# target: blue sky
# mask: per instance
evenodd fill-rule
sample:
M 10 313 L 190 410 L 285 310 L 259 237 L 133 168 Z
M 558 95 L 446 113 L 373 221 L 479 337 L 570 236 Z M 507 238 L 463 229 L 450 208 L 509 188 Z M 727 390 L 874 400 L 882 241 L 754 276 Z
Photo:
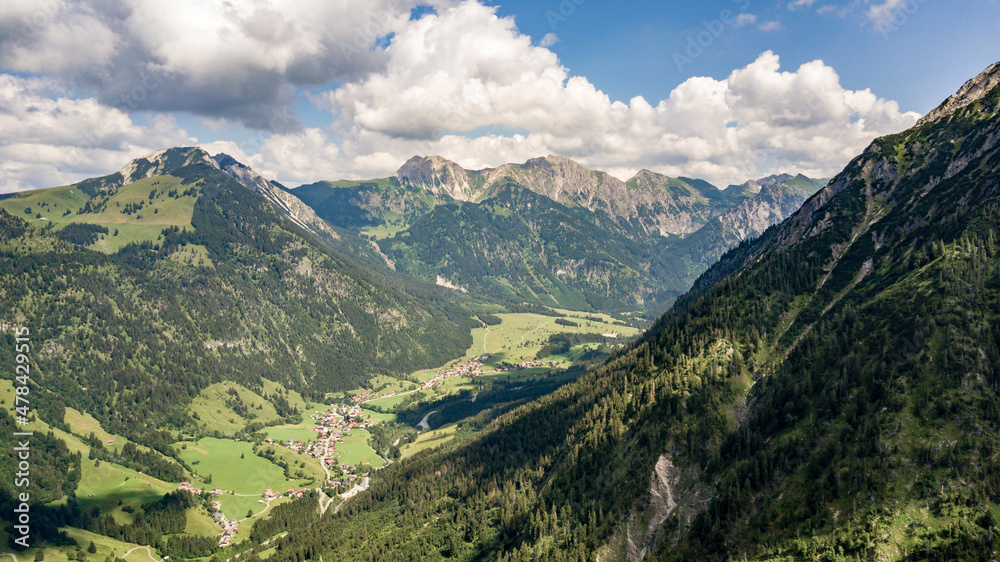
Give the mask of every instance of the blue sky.
M 723 79 L 734 69 L 749 65 L 762 51 L 771 50 L 780 55 L 784 66 L 793 67 L 819 58 L 837 70 L 846 89 L 870 89 L 878 95 L 898 101 L 904 109 L 926 113 L 989 65 L 1000 60 L 1000 4 L 995 0 L 916 0 L 898 9 L 900 24 L 881 33 L 867 16 L 868 3 L 816 1 L 811 8 L 788 9 L 789 2 L 735 1 L 682 2 L 630 1 L 622 9 L 609 2 L 586 0 L 581 2 L 506 0 L 489 3 L 499 7 L 498 14 L 514 16 L 521 31 L 539 39 L 554 31 L 560 40 L 551 47 L 573 74 L 587 76 L 595 85 L 617 99 L 626 99 L 639 94 L 656 100 L 694 74 Z M 765 33 L 751 25 L 725 31 L 698 58 L 679 72 L 670 55 L 684 51 L 688 40 L 706 29 L 705 21 L 717 20 L 724 10 L 756 14 L 759 22 L 778 21 L 781 30 Z M 844 12 L 818 13 L 824 5 L 837 7 Z M 574 8 L 568 17 L 561 16 L 567 5 Z
M 831 176 L 875 137 L 903 130 L 1000 56 L 1000 5 L 997 0 L 814 0 L 609 3 L 596 0 L 337 0 L 262 0 L 254 2 L 124 0 L 118 7 L 96 0 L 12 0 L 0 9 L 0 188 L 0 192 L 51 186 L 113 171 L 130 159 L 166 146 L 195 144 L 231 154 L 267 176 L 291 185 L 323 179 L 382 177 L 414 154 L 439 154 L 474 169 L 551 153 L 564 155 L 624 178 L 643 168 L 669 174 L 702 177 L 720 186 L 780 171 Z

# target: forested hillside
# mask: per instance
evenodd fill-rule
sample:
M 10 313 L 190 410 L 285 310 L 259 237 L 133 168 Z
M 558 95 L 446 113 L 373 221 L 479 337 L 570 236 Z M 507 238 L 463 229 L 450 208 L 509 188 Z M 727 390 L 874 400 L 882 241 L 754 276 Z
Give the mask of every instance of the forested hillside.
M 381 250 L 396 263 L 398 269 L 418 277 L 433 278 L 440 276 L 471 292 L 500 300 L 533 302 L 582 310 L 620 311 L 677 297 L 683 288 L 675 272 L 656 254 L 654 238 L 625 230 L 604 216 L 579 208 L 569 208 L 514 184 L 507 184 L 491 198 L 479 204 L 456 202 L 438 206 L 431 212 L 419 218 L 402 234 L 380 241 Z
M 470 343 L 471 314 L 453 300 L 457 295 L 433 288 L 418 288 L 419 298 L 314 240 L 311 235 L 275 212 L 265 200 L 207 163 L 199 161 L 173 169 L 170 176 L 153 176 L 137 183 L 176 180 L 179 192 L 196 191 L 188 226 L 165 226 L 152 240 L 127 244 L 111 255 L 83 249 L 4 212 L 0 224 L 0 297 L 3 325 L 27 325 L 34 335 L 38 410 L 48 423 L 61 423 L 63 405 L 93 414 L 108 430 L 137 438 L 148 431 L 197 425 L 184 408 L 208 384 L 229 380 L 260 390 L 262 377 L 311 395 L 354 388 L 375 373 L 398 373 L 439 365 L 463 353 Z M 91 208 L 106 208 L 114 197 L 124 197 L 136 183 L 96 191 Z M 11 364 L 12 336 L 7 331 L 0 355 Z
M 791 218 L 731 252 L 640 339 L 577 382 L 492 421 L 481 436 L 439 452 L 425 452 L 384 469 L 371 488 L 344 508 L 280 542 L 274 560 L 333 559 L 389 560 L 421 558 L 555 560 L 650 558 L 669 560 L 794 559 L 988 560 L 998 558 L 1000 499 L 1000 245 L 1000 65 L 995 65 L 914 129 L 877 140 Z

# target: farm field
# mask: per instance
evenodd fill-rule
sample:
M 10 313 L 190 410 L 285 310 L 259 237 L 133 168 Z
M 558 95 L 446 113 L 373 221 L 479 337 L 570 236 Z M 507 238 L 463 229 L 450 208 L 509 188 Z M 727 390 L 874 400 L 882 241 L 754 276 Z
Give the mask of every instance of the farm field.
M 288 424 L 270 427 L 264 430 L 266 435 L 277 442 L 296 441 L 300 441 L 304 442 L 317 440 L 317 433 L 312 429 L 317 425 L 309 420 L 300 424 L 292 425 Z

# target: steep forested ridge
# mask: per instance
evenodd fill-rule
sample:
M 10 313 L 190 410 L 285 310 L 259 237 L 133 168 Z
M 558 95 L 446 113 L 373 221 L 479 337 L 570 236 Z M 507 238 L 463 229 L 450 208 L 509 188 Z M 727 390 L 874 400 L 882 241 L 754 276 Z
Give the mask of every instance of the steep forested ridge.
M 430 558 L 585 560 L 647 557 L 667 560 L 794 559 L 990 560 L 1000 556 L 1000 398 L 1000 75 L 997 64 L 975 82 L 991 84 L 986 92 L 964 98 L 911 130 L 879 139 L 788 220 L 730 252 L 642 338 L 575 383 L 491 421 L 481 436 L 443 451 L 422 453 L 382 470 L 369 492 L 279 544 L 274 560 L 329 558 L 379 560 Z

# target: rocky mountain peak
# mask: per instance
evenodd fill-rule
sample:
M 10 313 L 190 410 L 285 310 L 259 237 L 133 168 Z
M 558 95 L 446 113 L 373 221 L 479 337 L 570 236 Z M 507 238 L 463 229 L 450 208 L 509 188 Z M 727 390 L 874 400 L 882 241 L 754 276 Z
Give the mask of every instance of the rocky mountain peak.
M 396 173 L 396 178 L 401 184 L 421 187 L 429 190 L 436 196 L 445 195 L 453 199 L 463 201 L 472 199 L 472 185 L 469 173 L 455 162 L 439 156 L 432 156 L 426 157 L 414 156 L 402 165 Z
M 918 121 L 917 127 L 939 119 L 976 102 L 984 97 L 1000 84 L 1000 61 L 993 64 L 976 77 L 966 82 L 959 91 Z
M 121 185 L 126 185 L 147 177 L 166 174 L 181 167 L 195 163 L 204 163 L 213 167 L 219 167 L 213 159 L 202 149 L 198 147 L 177 147 L 157 151 L 148 155 L 137 158 L 131 161 L 118 171 L 121 176 Z
M 743 188 L 754 193 L 759 193 L 763 187 L 773 185 L 784 183 L 794 178 L 792 175 L 784 173 L 780 174 L 775 174 L 754 180 L 750 180 L 740 185 L 743 187 Z
M 567 157 L 553 155 L 529 159 L 524 165 L 525 168 L 542 170 L 554 175 L 565 175 L 567 171 L 573 170 L 576 174 L 583 172 L 591 172 L 586 167 Z
M 647 188 L 656 187 L 660 185 L 665 177 L 661 174 L 646 169 L 642 169 L 631 178 L 628 183 L 639 188 Z

